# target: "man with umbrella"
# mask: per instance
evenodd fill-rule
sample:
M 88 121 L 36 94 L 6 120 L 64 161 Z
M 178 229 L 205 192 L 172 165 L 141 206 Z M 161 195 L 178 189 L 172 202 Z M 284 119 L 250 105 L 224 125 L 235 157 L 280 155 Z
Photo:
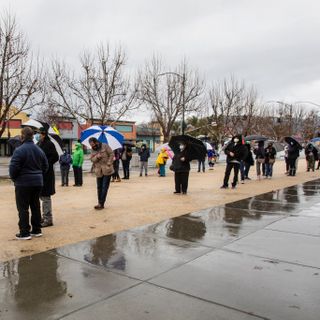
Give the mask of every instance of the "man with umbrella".
M 222 187 L 221 185 L 221 189 L 227 189 L 228 187 L 228 183 L 229 179 L 232 169 L 234 170 L 234 176 L 232 184 L 232 189 L 235 189 L 238 182 L 238 177 L 240 166 L 241 161 L 245 158 L 246 154 L 246 150 L 245 147 L 242 142 L 242 135 L 238 135 L 233 137 L 231 141 L 225 149 L 225 153 L 227 156 L 227 164 L 225 172 L 224 181 Z
M 181 135 L 179 136 L 173 136 L 170 140 L 169 145 L 174 152 L 174 156 L 172 160 L 172 164 L 171 168 L 175 173 L 175 190 L 174 194 L 187 194 L 189 173 L 190 171 L 190 161 L 197 159 L 202 159 L 206 154 L 206 148 L 202 142 L 202 141 L 187 135 Z
M 48 161 L 49 167 L 47 172 L 43 176 L 43 187 L 40 196 L 42 203 L 42 222 L 41 227 L 48 227 L 53 226 L 52 201 L 51 196 L 55 194 L 55 181 L 54 164 L 59 160 L 59 156 L 56 150 L 55 146 L 48 136 L 48 130 L 43 127 L 39 129 L 40 133 L 40 140 L 37 145 L 42 149 L 46 156 Z
M 302 146 L 300 145 L 298 141 L 291 137 L 285 137 L 285 140 L 288 144 L 288 152 L 289 172 L 288 176 L 295 176 L 296 174 L 296 162 L 300 154 L 300 150 L 302 150 Z

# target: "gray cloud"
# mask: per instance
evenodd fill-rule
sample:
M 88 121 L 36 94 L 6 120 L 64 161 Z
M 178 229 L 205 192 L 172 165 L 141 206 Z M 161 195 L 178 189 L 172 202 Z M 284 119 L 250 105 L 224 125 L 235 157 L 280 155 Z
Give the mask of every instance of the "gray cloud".
M 155 53 L 160 53 L 169 65 L 175 65 L 184 57 L 206 77 L 208 83 L 232 74 L 257 86 L 259 92 L 266 100 L 275 99 L 284 99 L 288 101 L 309 100 L 320 103 L 320 91 L 318 86 L 320 82 L 320 43 L 317 41 L 320 29 L 320 21 L 317 16 L 320 8 L 320 3 L 316 0 L 201 0 L 164 0 L 160 1 L 144 0 L 90 0 L 45 0 L 0 0 L 0 8 L 9 8 L 17 14 L 18 21 L 30 40 L 34 48 L 39 50 L 45 57 L 59 56 L 76 66 L 79 53 L 85 48 L 93 48 L 100 42 L 109 42 L 113 44 L 122 44 L 128 53 L 128 66 L 134 71 Z

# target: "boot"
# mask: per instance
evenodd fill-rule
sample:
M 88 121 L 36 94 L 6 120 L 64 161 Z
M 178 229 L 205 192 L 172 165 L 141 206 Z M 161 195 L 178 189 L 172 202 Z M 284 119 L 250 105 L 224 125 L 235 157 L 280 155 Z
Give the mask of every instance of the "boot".
M 42 223 L 41 222 L 41 227 L 43 228 L 53 226 L 53 224 L 52 219 L 48 220 L 50 219 L 44 219 Z

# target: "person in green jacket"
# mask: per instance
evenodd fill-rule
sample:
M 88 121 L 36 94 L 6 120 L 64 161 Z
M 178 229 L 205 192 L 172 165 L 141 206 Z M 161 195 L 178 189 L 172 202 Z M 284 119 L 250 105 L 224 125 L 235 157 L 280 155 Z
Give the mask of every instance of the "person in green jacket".
M 75 145 L 75 150 L 73 151 L 72 158 L 72 163 L 74 174 L 74 182 L 75 180 L 74 186 L 80 187 L 83 183 L 82 172 L 82 167 L 84 159 L 84 154 L 83 149 L 81 143 L 77 142 Z

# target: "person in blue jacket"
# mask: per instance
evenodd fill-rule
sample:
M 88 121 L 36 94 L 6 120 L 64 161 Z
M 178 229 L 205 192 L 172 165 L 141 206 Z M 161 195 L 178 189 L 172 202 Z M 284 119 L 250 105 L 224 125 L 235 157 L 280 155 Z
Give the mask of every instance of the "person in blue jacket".
M 19 226 L 20 232 L 16 236 L 17 239 L 26 240 L 30 240 L 32 236 L 38 237 L 42 236 L 41 227 L 40 195 L 43 185 L 43 175 L 48 171 L 48 161 L 43 151 L 33 143 L 33 130 L 29 127 L 24 127 L 21 132 L 22 145 L 15 150 L 11 159 L 9 167 L 9 171 L 10 177 L 14 183 L 15 187 L 16 203 L 19 215 Z M 32 231 L 29 220 L 29 207 L 31 210 L 31 219 Z

